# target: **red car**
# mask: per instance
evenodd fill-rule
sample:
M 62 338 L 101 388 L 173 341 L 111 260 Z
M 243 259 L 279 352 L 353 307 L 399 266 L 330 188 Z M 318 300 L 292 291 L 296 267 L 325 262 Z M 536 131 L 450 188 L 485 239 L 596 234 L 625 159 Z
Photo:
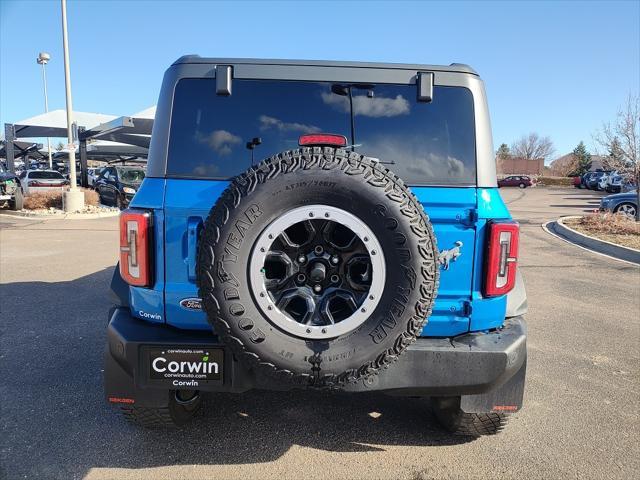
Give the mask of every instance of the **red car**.
M 522 176 L 509 176 L 505 178 L 498 181 L 498 187 L 517 187 L 521 188 L 532 187 L 533 183 L 530 177 L 521 175 Z

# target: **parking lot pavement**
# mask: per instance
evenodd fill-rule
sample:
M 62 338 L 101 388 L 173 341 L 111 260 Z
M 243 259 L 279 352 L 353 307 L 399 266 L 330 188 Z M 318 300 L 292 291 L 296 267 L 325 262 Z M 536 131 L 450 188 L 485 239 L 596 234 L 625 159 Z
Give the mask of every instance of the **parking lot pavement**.
M 640 268 L 581 250 L 543 232 L 541 222 L 596 207 L 599 195 L 581 190 L 550 188 L 501 190 L 510 210 L 522 226 L 521 265 L 529 296 L 529 363 L 524 408 L 501 435 L 469 441 L 442 433 L 422 400 L 395 398 L 371 394 L 352 396 L 312 392 L 223 395 L 207 398 L 205 414 L 185 429 L 172 431 L 145 431 L 126 425 L 103 400 L 101 386 L 102 353 L 109 304 L 107 286 L 117 255 L 117 219 L 59 221 L 15 220 L 0 217 L 0 311 L 0 406 L 0 478 L 192 478 L 410 478 L 633 478 L 640 467 Z

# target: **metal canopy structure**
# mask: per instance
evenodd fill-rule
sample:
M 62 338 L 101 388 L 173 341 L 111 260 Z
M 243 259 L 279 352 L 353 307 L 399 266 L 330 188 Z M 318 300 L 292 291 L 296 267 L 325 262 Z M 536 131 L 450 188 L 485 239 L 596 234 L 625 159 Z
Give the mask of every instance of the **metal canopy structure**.
M 79 144 L 79 149 L 81 177 L 81 185 L 87 187 L 87 160 L 90 152 L 91 158 L 115 159 L 128 157 L 139 158 L 147 158 L 155 111 L 155 107 L 151 107 L 133 116 L 117 116 L 74 111 L 73 117 L 77 126 L 77 140 Z M 8 170 L 15 171 L 15 159 L 23 156 L 24 143 L 17 139 L 51 137 L 67 137 L 65 110 L 55 110 L 50 112 L 30 118 L 14 124 L 5 124 L 5 138 L 3 151 Z M 54 157 L 68 159 L 68 152 L 54 155 Z
M 13 141 L 14 155 L 14 159 L 24 158 L 27 159 L 31 157 L 36 158 L 44 158 L 44 156 L 40 150 L 42 148 L 42 144 L 31 142 Z M 6 154 L 5 141 L 0 142 L 0 158 L 6 158 Z

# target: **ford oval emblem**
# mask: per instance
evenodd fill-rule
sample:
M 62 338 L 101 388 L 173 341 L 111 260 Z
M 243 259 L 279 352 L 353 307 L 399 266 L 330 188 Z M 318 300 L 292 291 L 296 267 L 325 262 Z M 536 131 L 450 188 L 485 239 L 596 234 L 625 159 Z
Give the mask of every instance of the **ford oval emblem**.
M 202 310 L 202 300 L 199 298 L 186 298 L 180 301 L 180 305 L 184 308 L 188 310 Z

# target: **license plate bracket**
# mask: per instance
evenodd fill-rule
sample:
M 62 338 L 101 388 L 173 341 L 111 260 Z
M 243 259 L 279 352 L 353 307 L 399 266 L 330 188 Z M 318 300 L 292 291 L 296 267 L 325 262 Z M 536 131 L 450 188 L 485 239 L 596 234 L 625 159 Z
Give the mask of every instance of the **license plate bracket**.
M 224 350 L 220 348 L 212 348 L 208 346 L 155 346 L 142 348 L 144 381 L 151 386 L 164 387 L 175 389 L 196 389 L 210 385 L 219 385 L 223 383 L 223 372 Z

